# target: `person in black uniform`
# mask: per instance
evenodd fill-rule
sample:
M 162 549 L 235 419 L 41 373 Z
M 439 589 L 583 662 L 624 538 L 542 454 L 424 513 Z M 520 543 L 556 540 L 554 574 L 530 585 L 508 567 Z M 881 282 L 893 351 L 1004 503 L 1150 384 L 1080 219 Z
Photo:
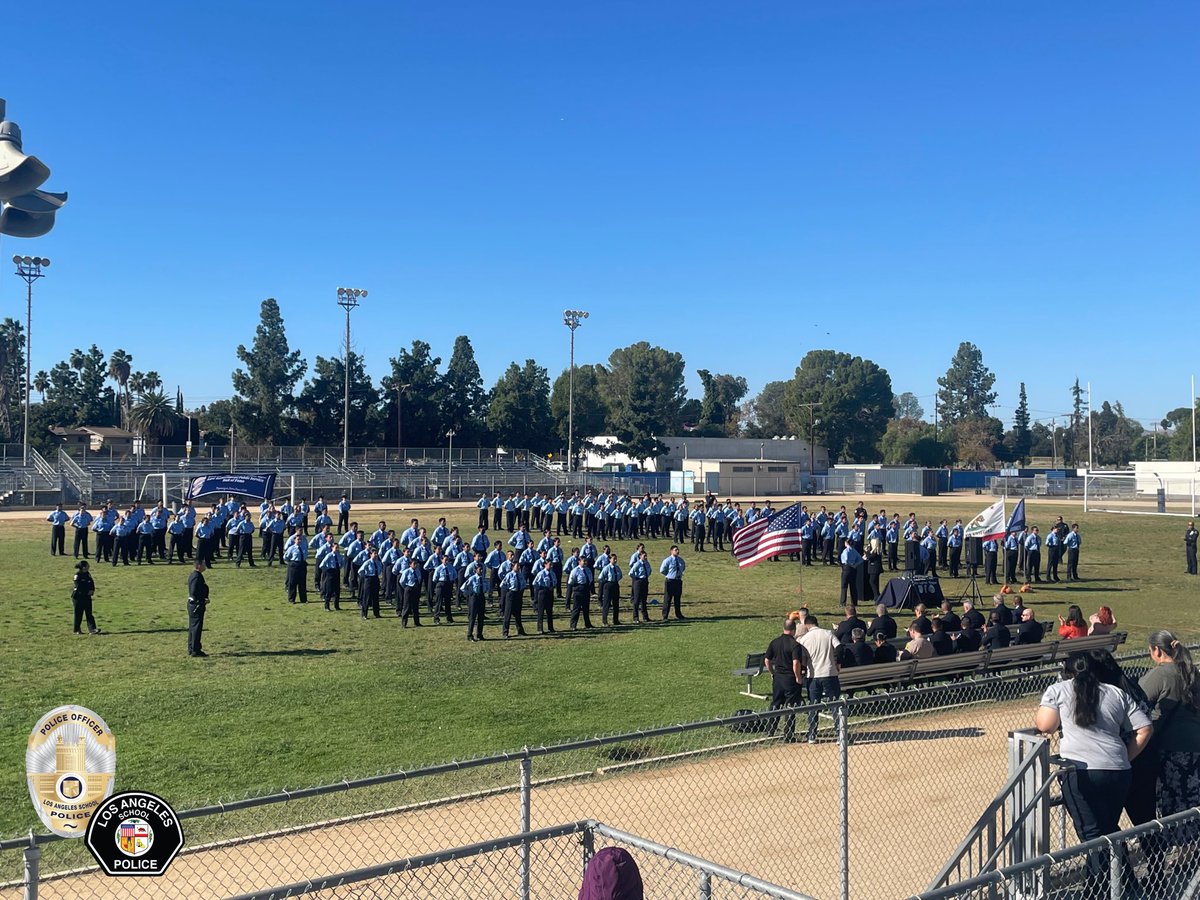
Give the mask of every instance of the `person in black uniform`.
M 188 655 L 194 657 L 204 657 L 208 655 L 203 652 L 201 641 L 206 607 L 209 600 L 209 589 L 203 574 L 207 567 L 204 559 L 197 559 L 193 571 L 189 576 L 188 585 Z
M 804 648 L 796 639 L 796 620 L 789 618 L 784 621 L 782 634 L 774 639 L 767 648 L 764 662 L 772 677 L 772 696 L 770 710 L 800 705 L 802 701 L 800 686 L 805 679 L 808 666 L 807 653 Z M 795 743 L 795 712 L 785 716 L 784 731 L 784 742 Z M 772 719 L 768 731 L 768 736 L 774 736 L 780 720 L 776 717 Z
M 874 636 L 874 664 L 880 664 L 893 663 L 897 661 L 898 657 L 898 651 L 896 647 L 891 644 L 882 632 L 877 632 Z
M 962 625 L 965 627 L 969 622 L 972 629 L 977 631 L 983 628 L 985 620 L 981 612 L 975 609 L 974 602 L 966 599 L 963 603 L 963 613 L 961 619 Z
M 888 612 L 886 607 L 879 603 L 876 607 L 876 616 L 870 623 L 866 630 L 867 638 L 873 638 L 881 633 L 886 641 L 896 637 L 897 631 L 897 625 L 895 620 Z
M 952 634 L 960 630 L 961 626 L 961 620 L 959 616 L 953 612 L 951 601 L 944 599 L 940 605 L 941 612 L 939 617 L 943 625 L 944 631 L 948 634 Z
M 81 634 L 81 625 L 85 616 L 90 634 L 98 634 L 102 630 L 97 626 L 93 613 L 92 604 L 95 588 L 94 581 L 89 571 L 89 563 L 81 560 L 76 566 L 76 574 L 73 580 L 72 598 L 74 610 L 74 622 L 73 629 L 75 634 Z
M 1184 538 L 1186 555 L 1187 569 L 1186 574 L 1193 575 L 1197 575 L 1197 548 L 1198 534 L 1194 522 L 1189 521 Z

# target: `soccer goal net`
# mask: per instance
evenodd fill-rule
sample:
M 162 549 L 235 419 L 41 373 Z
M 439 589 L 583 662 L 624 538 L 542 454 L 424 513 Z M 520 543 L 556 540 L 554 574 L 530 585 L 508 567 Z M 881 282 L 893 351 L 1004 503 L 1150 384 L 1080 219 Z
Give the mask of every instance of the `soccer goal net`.
M 1197 514 L 1199 478 L 1192 475 L 1157 476 L 1149 473 L 1088 473 L 1084 479 L 1084 510 L 1088 511 L 1156 515 L 1193 516 Z

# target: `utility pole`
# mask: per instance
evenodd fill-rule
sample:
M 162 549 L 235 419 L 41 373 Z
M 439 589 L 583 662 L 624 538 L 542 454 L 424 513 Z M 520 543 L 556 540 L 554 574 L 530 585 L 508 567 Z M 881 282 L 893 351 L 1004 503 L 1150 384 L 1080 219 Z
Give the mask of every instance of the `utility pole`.
M 568 472 L 574 472 L 573 441 L 573 392 L 575 331 L 589 315 L 587 311 L 567 309 L 563 314 L 563 321 L 570 331 L 569 401 L 568 406 L 568 422 L 569 426 L 567 456 L 567 462 Z
M 819 402 L 797 403 L 796 406 L 808 409 L 810 418 L 809 447 L 809 470 L 810 478 L 815 484 L 815 452 L 814 448 L 815 434 L 815 408 L 821 405 Z

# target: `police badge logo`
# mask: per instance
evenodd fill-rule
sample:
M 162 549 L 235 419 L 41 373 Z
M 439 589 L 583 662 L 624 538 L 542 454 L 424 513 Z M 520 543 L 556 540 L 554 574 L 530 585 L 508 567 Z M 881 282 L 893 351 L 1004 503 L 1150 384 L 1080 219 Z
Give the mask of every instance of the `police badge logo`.
M 103 870 L 110 876 L 159 876 L 165 872 L 183 845 L 184 837 L 177 815 L 166 801 L 155 795 L 140 791 L 118 793 L 102 802 L 93 815 L 87 830 L 86 845 Z
M 31 799 L 42 823 L 54 833 L 64 837 L 83 837 L 95 808 L 113 792 L 116 756 L 114 736 L 102 718 L 90 710 L 79 706 L 70 705 L 56 708 L 47 714 L 36 724 L 29 737 L 26 755 L 27 781 Z

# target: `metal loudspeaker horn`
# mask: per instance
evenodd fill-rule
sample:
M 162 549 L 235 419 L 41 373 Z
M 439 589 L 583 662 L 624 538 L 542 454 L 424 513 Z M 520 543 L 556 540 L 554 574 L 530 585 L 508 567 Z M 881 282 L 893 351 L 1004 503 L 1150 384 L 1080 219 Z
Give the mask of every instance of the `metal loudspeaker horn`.
M 15 123 L 3 120 L 0 124 L 0 201 L 9 201 L 33 191 L 40 187 L 50 176 L 49 168 L 35 157 L 25 155 L 21 151 L 22 145 L 20 127 Z

